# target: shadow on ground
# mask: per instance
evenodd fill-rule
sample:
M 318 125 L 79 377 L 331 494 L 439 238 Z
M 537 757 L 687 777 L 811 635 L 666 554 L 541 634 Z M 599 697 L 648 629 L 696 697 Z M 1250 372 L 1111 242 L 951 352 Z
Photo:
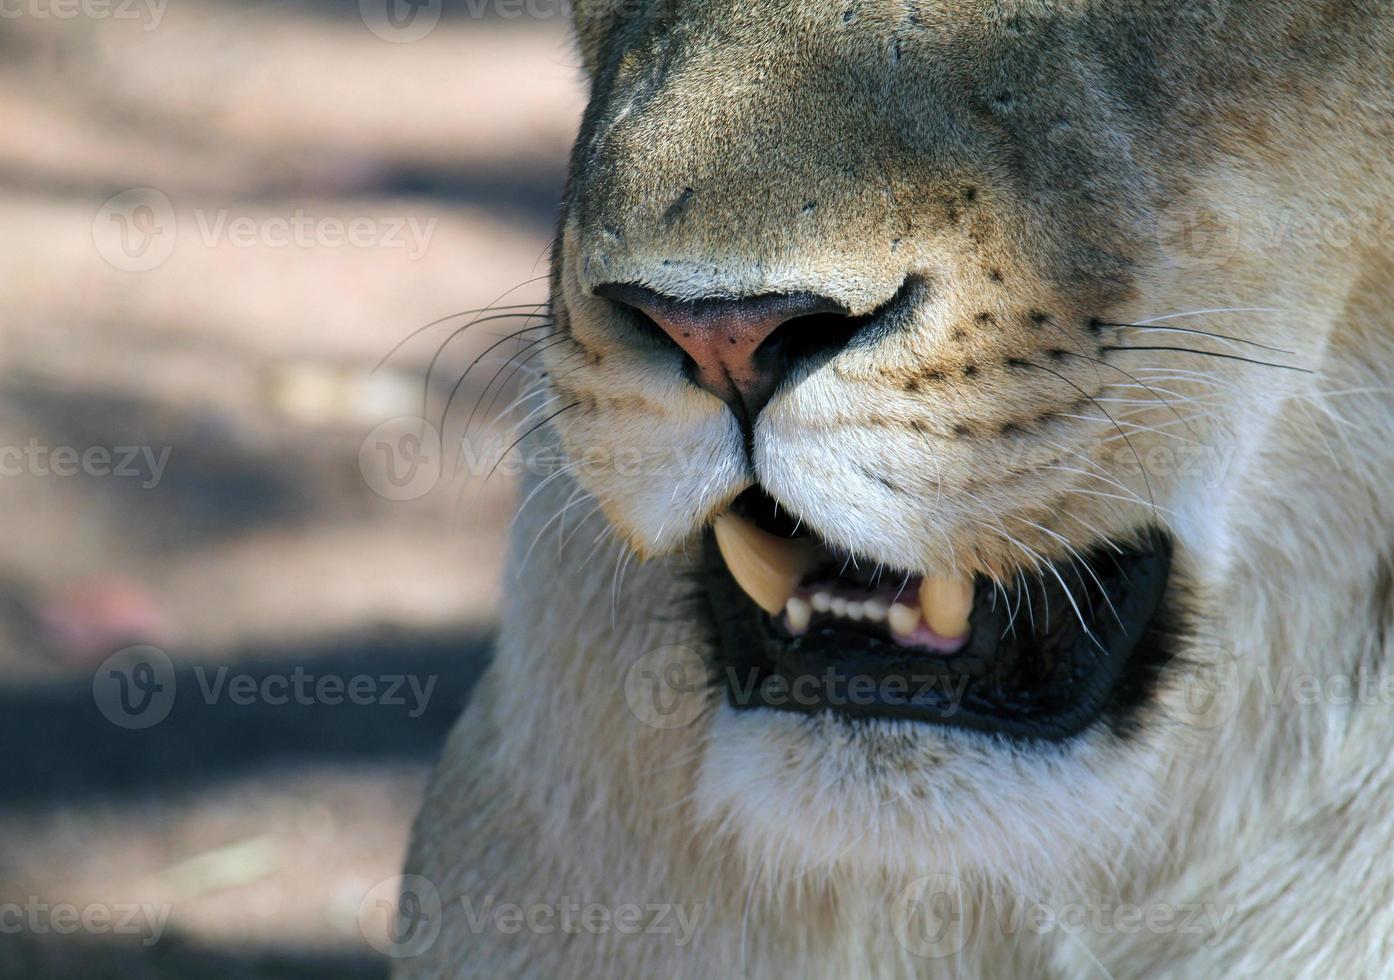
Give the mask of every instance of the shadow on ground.
M 69 804 L 91 798 L 111 799 L 149 792 L 195 792 L 211 783 L 285 763 L 361 763 L 399 759 L 417 764 L 432 761 L 488 659 L 488 638 L 481 634 L 393 632 L 318 642 L 314 647 L 243 652 L 191 665 L 185 656 L 174 674 L 172 707 L 165 718 L 145 729 L 121 728 L 101 711 L 91 678 L 0 689 L 0 802 L 10 804 Z M 334 686 L 326 696 L 316 685 L 325 678 Z M 348 694 L 359 677 L 359 696 Z
M 387 980 L 387 962 L 367 956 L 332 955 L 278 951 L 232 954 L 207 950 L 171 937 L 148 949 L 134 943 L 68 937 L 40 939 L 28 937 L 7 938 L 0 950 L 0 976 L 17 980 L 220 980 L 227 977 L 242 980 Z

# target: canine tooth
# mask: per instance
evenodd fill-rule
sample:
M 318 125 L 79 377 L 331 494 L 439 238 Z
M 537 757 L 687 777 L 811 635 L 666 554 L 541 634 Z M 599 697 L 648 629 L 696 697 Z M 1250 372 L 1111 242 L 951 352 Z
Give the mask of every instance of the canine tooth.
M 916 629 L 919 622 L 919 608 L 901 603 L 890 604 L 887 614 L 887 619 L 894 634 L 902 635 L 911 635 Z
M 791 630 L 795 633 L 801 633 L 807 630 L 811 619 L 812 607 L 808 601 L 798 597 L 791 597 L 785 605 L 785 613 Z
M 747 520 L 728 512 L 715 519 L 714 528 L 718 548 L 733 578 L 746 594 L 771 615 L 779 614 L 813 560 L 813 543 L 807 540 L 791 540 L 766 533 Z
M 829 593 L 823 592 L 817 592 L 812 596 L 811 605 L 813 610 L 822 613 L 830 612 L 832 605 L 832 597 Z
M 846 617 L 854 621 L 861 621 L 864 617 L 864 610 L 863 603 L 852 601 L 847 603 L 846 613 Z
M 845 617 L 847 612 L 848 602 L 845 598 L 835 597 L 831 603 L 831 612 L 836 616 L 841 617 Z
M 867 619 L 874 622 L 885 622 L 888 609 L 888 605 L 884 600 L 878 599 L 869 599 L 862 604 Z
M 930 575 L 923 579 L 920 589 L 920 603 L 926 624 L 938 635 L 947 639 L 956 639 L 966 635 L 970 629 L 968 621 L 973 602 L 973 584 L 971 579 Z

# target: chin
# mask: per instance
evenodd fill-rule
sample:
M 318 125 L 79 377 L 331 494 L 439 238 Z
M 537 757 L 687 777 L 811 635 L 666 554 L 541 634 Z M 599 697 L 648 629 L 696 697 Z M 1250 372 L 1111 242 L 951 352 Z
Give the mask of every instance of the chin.
M 714 703 L 696 797 L 702 818 L 732 828 L 755 866 L 814 874 L 855 863 L 896 875 L 954 868 L 980 882 L 1003 882 L 1034 895 L 1088 867 L 1104 868 L 1142 833 L 1159 802 L 1154 798 L 1175 726 L 1162 706 L 1169 667 L 1182 655 L 1173 540 L 1147 524 L 1067 559 L 1012 576 L 920 574 L 872 558 L 831 544 L 757 485 L 742 493 L 702 536 L 691 605 L 694 630 L 709 638 L 707 664 Z

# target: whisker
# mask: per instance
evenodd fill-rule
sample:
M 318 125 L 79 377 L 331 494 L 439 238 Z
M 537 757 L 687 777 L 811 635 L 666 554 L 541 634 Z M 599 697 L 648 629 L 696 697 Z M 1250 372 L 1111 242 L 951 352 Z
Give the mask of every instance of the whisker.
M 530 435 L 565 412 L 580 406 L 582 402 L 578 400 L 572 402 L 546 417 L 531 427 L 511 443 L 490 470 L 485 479 L 486 483 L 507 457 L 509 453 Z
M 531 408 L 511 426 L 516 430 L 527 424 L 534 417 L 561 397 L 558 393 L 549 389 L 545 384 L 537 384 L 521 393 L 507 406 L 502 410 L 495 422 L 501 422 L 512 411 L 541 396 L 545 396 L 540 404 Z
M 570 541 L 580 529 L 586 525 L 595 514 L 601 510 L 602 503 L 593 495 L 589 495 L 597 501 L 586 514 L 580 519 L 572 530 L 563 535 L 558 546 L 558 558 L 563 555 Z
M 1034 609 L 1027 581 L 1023 570 L 1018 567 L 1017 574 L 1017 578 L 1021 585 L 1020 594 L 1024 599 L 1028 612 L 1028 616 L 1033 632 L 1036 631 L 1036 625 L 1034 617 Z M 1019 608 L 1023 599 L 1018 599 L 1018 610 Z
M 1079 622 L 1085 634 L 1097 642 L 1071 592 L 1067 584 L 1052 563 L 1044 559 L 1040 554 L 1011 535 L 1004 528 L 999 531 L 1005 539 L 1034 558 L 1036 562 L 1036 575 L 1041 576 L 1041 565 L 1054 576 L 1059 583 Z M 990 526 L 974 519 L 974 523 L 987 527 Z
M 618 630 L 618 604 L 624 581 L 625 572 L 637 553 L 631 547 L 624 546 L 624 556 L 616 565 L 612 580 L 611 611 L 611 626 L 612 630 Z
M 1154 323 L 1192 316 L 1211 315 L 1235 313 L 1285 313 L 1290 311 L 1277 308 L 1210 308 L 1170 314 L 1151 318 L 1140 321 L 1141 325 L 1149 325 Z
M 523 354 L 533 348 L 555 338 L 555 334 L 549 333 L 523 343 L 518 349 L 500 363 L 495 373 L 485 385 L 469 415 L 462 431 L 462 435 L 468 435 L 479 408 L 488 394 L 490 389 L 503 373 Z M 442 429 L 452 403 L 474 364 L 456 381 L 447 400 L 442 416 Z M 516 375 L 518 367 L 530 360 L 532 355 L 521 361 L 495 391 L 489 406 L 490 411 L 509 381 Z M 518 331 L 511 336 L 515 338 L 523 333 L 538 328 L 534 327 Z M 490 353 L 486 350 L 481 357 Z M 554 326 L 553 323 L 545 326 Z
M 540 329 L 547 329 L 554 326 L 548 322 L 526 327 L 501 337 L 475 357 L 455 381 L 447 398 L 441 414 L 441 427 L 443 428 L 454 399 L 471 372 L 494 351 L 510 341 L 516 341 L 524 334 Z M 520 351 L 515 353 L 502 362 L 505 367 Z M 521 349 L 526 350 L 530 343 L 524 345 Z M 428 366 L 427 375 L 428 380 L 431 373 Z M 489 386 L 485 385 L 486 393 Z
M 1113 614 L 1121 629 L 1125 628 L 1117 611 L 1101 581 L 1087 561 L 1069 542 L 1064 536 L 1041 525 L 1022 517 L 1008 514 L 1021 522 L 1025 523 L 1058 540 L 1072 557 L 1072 566 L 1077 559 L 1084 567 L 1098 587 L 1102 596 Z M 1091 602 L 1091 616 L 1093 611 Z
M 1111 498 L 1132 503 L 1148 506 L 1148 502 L 1135 494 L 1124 485 L 1108 477 L 1075 467 L 1069 467 L 1058 464 L 1051 464 L 1042 468 L 1045 469 L 1073 473 L 1114 485 L 1123 491 L 1123 495 L 1117 494 L 1106 494 Z M 1166 512 L 1166 508 L 1158 506 L 1159 512 Z M 1072 487 L 1063 488 L 1068 492 Z
M 540 305 L 533 303 L 501 305 L 491 304 L 489 306 L 456 312 L 432 321 L 412 331 L 405 337 L 394 345 L 380 360 L 372 370 L 377 371 L 398 351 L 407 343 L 426 330 L 460 317 L 503 310 L 524 309 Z M 501 299 L 517 289 L 549 277 L 543 275 L 526 280 L 500 295 L 497 299 Z
M 586 567 L 596 555 L 599 550 L 615 533 L 614 525 L 606 523 L 598 533 L 594 536 L 592 548 L 580 565 L 577 570 L 578 576 Z
M 534 358 L 547 351 L 564 343 L 568 338 L 549 335 L 537 340 L 531 341 L 506 361 L 495 376 L 495 381 L 499 374 L 522 353 L 536 346 L 534 350 L 515 364 L 511 372 L 495 390 L 493 396 L 483 414 L 483 418 L 488 419 L 502 393 L 507 390 L 509 382 Z M 487 385 L 466 423 L 465 431 L 468 431 L 488 389 Z
M 1135 376 L 1115 365 L 1111 364 L 1105 360 L 1081 354 L 1080 356 L 1097 364 L 1105 366 L 1123 375 L 1133 382 L 1143 387 L 1170 410 L 1189 430 L 1189 425 L 1171 404 L 1150 386 Z
M 564 504 L 544 522 L 542 526 L 534 536 L 519 565 L 519 578 L 523 575 L 530 561 L 531 555 L 543 537 L 555 522 L 558 526 L 558 533 L 562 534 L 565 530 L 565 515 L 575 505 L 592 497 L 579 486 L 573 490 Z
M 1079 487 L 1065 487 L 1062 492 L 1069 494 L 1083 494 L 1130 503 L 1147 503 L 1139 498 L 1132 498 L 1110 493 Z M 1165 526 L 1171 527 L 1170 521 L 1166 520 L 1168 516 L 1177 516 L 1175 511 L 1159 505 L 1157 509 L 1159 518 Z
M 1249 346 L 1268 351 L 1296 356 L 1296 351 L 1263 344 L 1242 338 L 1191 328 L 1172 326 L 1157 326 L 1145 324 L 1105 323 L 1104 326 L 1146 330 L 1151 331 L 1197 335 Z
M 1238 361 L 1259 366 L 1263 366 L 1309 374 L 1316 374 L 1312 369 L 1258 360 L 1237 355 L 1191 348 L 1166 346 L 1111 345 L 1099 348 L 1106 351 L 1170 351 L 1191 353 Z
M 423 392 L 423 418 L 426 413 L 425 399 L 430 389 L 431 378 L 437 363 L 449 344 L 457 337 L 471 327 L 491 320 L 519 316 L 532 317 L 525 314 L 508 314 L 474 320 L 452 332 L 438 348 L 429 361 L 424 375 Z M 539 329 L 550 328 L 551 324 L 550 321 L 531 326 L 526 326 L 497 340 L 473 360 L 456 382 L 451 394 L 451 399 L 468 375 L 481 360 L 498 347 L 524 333 Z M 445 412 L 449 410 L 450 399 L 447 399 Z M 441 422 L 443 428 L 445 420 L 445 414 L 443 411 Z
M 1098 404 L 1097 399 L 1065 376 L 1048 368 L 1029 362 L 1032 366 L 1051 374 L 1064 381 L 1097 406 L 1109 420 L 1123 437 L 1138 464 L 1147 492 L 1149 501 L 1155 501 L 1155 496 L 1152 491 L 1145 465 L 1125 432 L 1109 412 L 1102 406 Z

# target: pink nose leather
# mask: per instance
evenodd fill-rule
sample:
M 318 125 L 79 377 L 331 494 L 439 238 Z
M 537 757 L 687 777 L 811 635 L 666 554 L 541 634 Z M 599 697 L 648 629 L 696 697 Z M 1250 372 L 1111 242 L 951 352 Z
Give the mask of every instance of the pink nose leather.
M 595 292 L 633 307 L 647 315 L 694 362 L 693 382 L 723 400 L 748 421 L 755 417 L 782 381 L 787 368 L 779 351 L 761 348 L 781 325 L 796 319 L 821 313 L 843 313 L 843 308 L 835 301 L 812 294 L 770 294 L 737 300 L 703 300 L 680 302 L 637 286 L 623 285 L 598 288 Z

